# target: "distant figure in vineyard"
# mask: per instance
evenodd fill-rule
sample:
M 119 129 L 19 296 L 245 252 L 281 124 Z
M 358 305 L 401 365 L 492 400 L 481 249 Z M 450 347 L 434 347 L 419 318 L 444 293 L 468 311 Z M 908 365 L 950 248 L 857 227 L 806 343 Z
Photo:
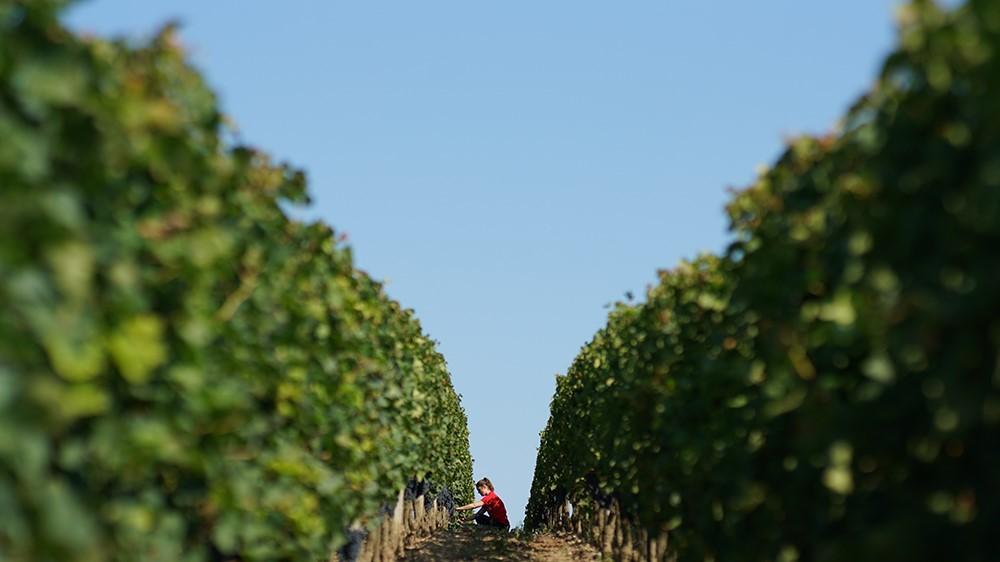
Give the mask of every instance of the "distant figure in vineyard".
M 476 483 L 476 488 L 482 499 L 460 507 L 456 507 L 457 510 L 468 510 L 481 508 L 474 518 L 475 523 L 482 526 L 496 527 L 500 528 L 509 529 L 510 524 L 507 515 L 503 501 L 498 497 L 494 490 L 494 486 L 488 478 L 483 478 Z

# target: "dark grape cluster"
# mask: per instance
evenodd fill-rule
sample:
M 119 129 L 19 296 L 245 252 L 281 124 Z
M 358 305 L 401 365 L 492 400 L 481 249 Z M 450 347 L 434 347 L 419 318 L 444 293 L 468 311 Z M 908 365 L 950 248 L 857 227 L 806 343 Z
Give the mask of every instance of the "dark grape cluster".
M 436 497 L 438 506 L 447 509 L 450 515 L 454 514 L 456 505 L 456 501 L 454 496 L 449 488 L 445 485 L 438 493 Z
M 404 499 L 409 500 L 413 500 L 421 496 L 429 496 L 432 489 L 433 485 L 428 476 L 419 480 L 415 478 L 409 481 L 404 491 Z
M 353 529 L 346 532 L 346 542 L 337 552 L 339 559 L 344 562 L 354 562 L 358 559 L 363 544 L 368 535 L 367 529 Z

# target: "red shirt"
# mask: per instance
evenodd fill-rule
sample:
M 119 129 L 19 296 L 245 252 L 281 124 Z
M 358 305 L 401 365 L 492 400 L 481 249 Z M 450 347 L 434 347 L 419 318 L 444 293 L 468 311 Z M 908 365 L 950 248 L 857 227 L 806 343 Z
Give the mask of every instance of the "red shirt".
M 486 508 L 487 513 L 495 520 L 499 523 L 509 526 L 509 522 L 504 504 L 494 491 L 490 491 L 487 495 L 483 497 L 481 501 Z

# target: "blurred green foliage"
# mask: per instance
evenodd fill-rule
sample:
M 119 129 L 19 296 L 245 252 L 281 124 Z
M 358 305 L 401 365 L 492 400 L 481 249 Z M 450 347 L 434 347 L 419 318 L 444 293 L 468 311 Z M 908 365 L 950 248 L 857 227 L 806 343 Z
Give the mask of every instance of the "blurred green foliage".
M 411 478 L 427 476 L 469 501 L 472 481 L 466 418 L 443 359 L 409 311 L 387 297 L 379 284 L 353 266 L 351 253 L 326 225 L 289 220 L 281 206 L 307 202 L 305 175 L 253 150 L 228 144 L 216 98 L 186 61 L 170 27 L 145 46 L 76 37 L 58 23 L 60 1 L 0 2 L 0 559 L 13 561 L 204 560 L 325 560 L 350 524 L 375 516 Z
M 1000 201 L 1000 2 L 973 1 L 947 12 L 928 2 L 914 2 L 901 9 L 899 45 L 886 61 L 876 86 L 850 110 L 839 133 L 793 140 L 783 157 L 728 206 L 735 240 L 723 257 L 705 256 L 663 274 L 642 305 L 620 305 L 558 383 L 550 419 L 543 433 L 525 526 L 536 527 L 567 498 L 582 512 L 615 500 L 635 523 L 655 533 L 667 528 L 679 560 L 987 561 L 1000 552 L 995 534 L 1000 516 Z

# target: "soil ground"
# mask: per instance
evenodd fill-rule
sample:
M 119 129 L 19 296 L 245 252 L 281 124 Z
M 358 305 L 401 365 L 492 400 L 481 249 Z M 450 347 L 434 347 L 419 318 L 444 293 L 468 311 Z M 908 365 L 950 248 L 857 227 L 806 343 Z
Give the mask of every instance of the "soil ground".
M 420 539 L 407 547 L 403 562 L 474 561 L 536 562 L 590 561 L 600 560 L 596 550 L 570 535 L 544 533 L 531 536 L 527 536 L 517 532 L 509 533 L 493 529 L 481 529 L 474 526 L 455 524 L 438 531 L 431 537 Z

